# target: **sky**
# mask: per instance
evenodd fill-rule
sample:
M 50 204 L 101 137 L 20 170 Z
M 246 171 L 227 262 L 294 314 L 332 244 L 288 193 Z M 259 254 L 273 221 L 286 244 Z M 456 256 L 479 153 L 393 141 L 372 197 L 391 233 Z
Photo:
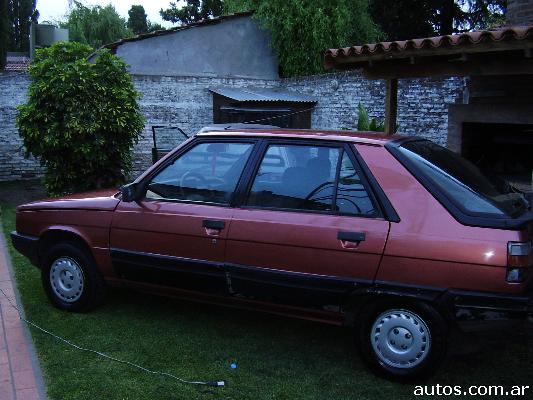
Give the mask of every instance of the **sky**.
M 86 5 L 98 5 L 103 6 L 112 3 L 119 15 L 127 19 L 128 17 L 128 12 L 132 5 L 143 5 L 148 18 L 152 22 L 156 22 L 165 27 L 173 26 L 172 23 L 162 20 L 159 14 L 160 8 L 168 8 L 169 4 L 171 0 L 148 0 L 150 1 L 134 0 L 82 0 L 81 2 Z M 37 0 L 37 9 L 40 13 L 39 22 L 62 20 L 69 9 L 68 0 Z M 172 0 L 174 2 L 180 2 L 176 0 Z

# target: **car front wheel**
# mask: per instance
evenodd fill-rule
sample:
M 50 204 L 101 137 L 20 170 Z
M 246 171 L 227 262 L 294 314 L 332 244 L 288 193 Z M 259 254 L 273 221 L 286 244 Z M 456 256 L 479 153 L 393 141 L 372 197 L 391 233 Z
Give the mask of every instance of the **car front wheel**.
M 105 285 L 102 277 L 96 267 L 92 256 L 81 246 L 76 243 L 66 242 L 53 246 L 46 254 L 43 261 L 41 274 L 43 286 L 50 301 L 58 308 L 70 311 L 86 311 L 100 304 L 104 297 Z
M 420 305 L 415 307 L 392 307 L 388 306 L 375 309 L 363 315 L 359 335 L 361 352 L 364 359 L 375 371 L 390 378 L 407 379 L 425 376 L 433 373 L 444 357 L 446 352 L 447 330 L 445 322 L 436 310 L 426 305 Z

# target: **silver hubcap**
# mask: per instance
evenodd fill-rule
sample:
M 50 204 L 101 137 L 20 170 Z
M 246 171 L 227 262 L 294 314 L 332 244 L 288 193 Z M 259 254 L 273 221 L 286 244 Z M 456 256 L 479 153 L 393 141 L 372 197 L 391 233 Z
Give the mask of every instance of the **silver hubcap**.
M 84 277 L 83 272 L 79 264 L 74 260 L 68 257 L 61 257 L 56 260 L 53 263 L 50 270 L 50 280 L 51 286 L 55 294 L 62 300 L 69 303 L 77 301 L 82 295 L 84 287 Z
M 430 332 L 426 324 L 417 314 L 404 310 L 388 310 L 380 315 L 376 320 L 372 327 L 371 334 L 371 341 L 373 349 L 380 361 L 389 366 L 403 369 L 412 368 L 418 365 L 426 359 L 429 353 L 431 345 L 431 337 Z

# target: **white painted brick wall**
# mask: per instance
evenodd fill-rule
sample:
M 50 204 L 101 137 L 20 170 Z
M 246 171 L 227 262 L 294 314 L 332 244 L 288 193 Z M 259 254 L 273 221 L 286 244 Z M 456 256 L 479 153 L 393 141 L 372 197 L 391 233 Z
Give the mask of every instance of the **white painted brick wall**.
M 332 129 L 357 128 L 358 110 L 359 101 L 364 105 L 370 118 L 384 119 L 385 85 L 383 80 L 366 80 L 357 72 L 345 72 L 307 77 L 290 78 L 282 80 L 281 85 L 287 89 L 310 95 L 320 99 L 312 116 L 312 124 L 314 128 Z M 420 136 L 433 140 L 442 145 L 446 144 L 448 118 L 448 104 L 455 103 L 457 98 L 462 98 L 463 82 L 461 78 L 449 78 L 427 79 L 407 79 L 399 81 L 398 104 L 398 119 L 399 131 L 406 134 Z
M 26 73 L 14 72 L 0 72 L 0 181 L 4 181 L 24 179 L 40 176 L 43 170 L 38 161 L 32 158 L 28 159 L 24 158 L 24 148 L 16 127 L 17 106 L 26 102 L 28 86 L 30 81 L 29 77 Z
M 136 176 L 151 164 L 152 125 L 177 125 L 188 134 L 194 134 L 202 127 L 212 123 L 212 96 L 208 89 L 218 86 L 247 87 L 279 87 L 316 97 L 319 101 L 312 115 L 312 127 L 330 129 L 353 128 L 357 126 L 357 106 L 360 101 L 365 105 L 370 118 L 384 119 L 384 107 L 385 87 L 383 81 L 365 80 L 357 71 L 286 79 L 278 81 L 225 78 L 133 76 L 133 82 L 142 96 L 139 103 L 146 118 L 146 125 L 141 139 L 134 149 L 134 166 L 132 175 Z M 463 81 L 459 78 L 429 79 L 401 80 L 399 86 L 399 103 L 398 123 L 402 132 L 425 137 L 446 145 L 448 104 L 453 103 L 462 96 Z M 0 181 L 28 178 L 42 173 L 42 167 L 33 159 L 25 159 L 21 141 L 15 125 L 16 106 L 25 102 L 29 79 L 26 74 L 0 73 Z

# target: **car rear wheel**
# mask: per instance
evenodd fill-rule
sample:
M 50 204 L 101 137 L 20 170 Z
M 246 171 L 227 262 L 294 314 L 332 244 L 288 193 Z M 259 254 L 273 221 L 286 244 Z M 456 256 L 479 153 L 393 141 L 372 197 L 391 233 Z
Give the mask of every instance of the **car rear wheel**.
M 391 304 L 375 308 L 361 315 L 361 322 L 359 332 L 360 347 L 363 358 L 373 370 L 389 378 L 407 379 L 425 376 L 433 373 L 445 357 L 447 344 L 447 329 L 445 321 L 436 310 L 426 304 L 404 306 L 395 306 Z
M 41 274 L 42 282 L 46 293 L 51 302 L 57 307 L 64 310 L 81 312 L 92 309 L 103 301 L 105 290 L 104 280 L 99 272 L 91 255 L 86 249 L 74 242 L 64 242 L 53 246 L 44 256 Z

